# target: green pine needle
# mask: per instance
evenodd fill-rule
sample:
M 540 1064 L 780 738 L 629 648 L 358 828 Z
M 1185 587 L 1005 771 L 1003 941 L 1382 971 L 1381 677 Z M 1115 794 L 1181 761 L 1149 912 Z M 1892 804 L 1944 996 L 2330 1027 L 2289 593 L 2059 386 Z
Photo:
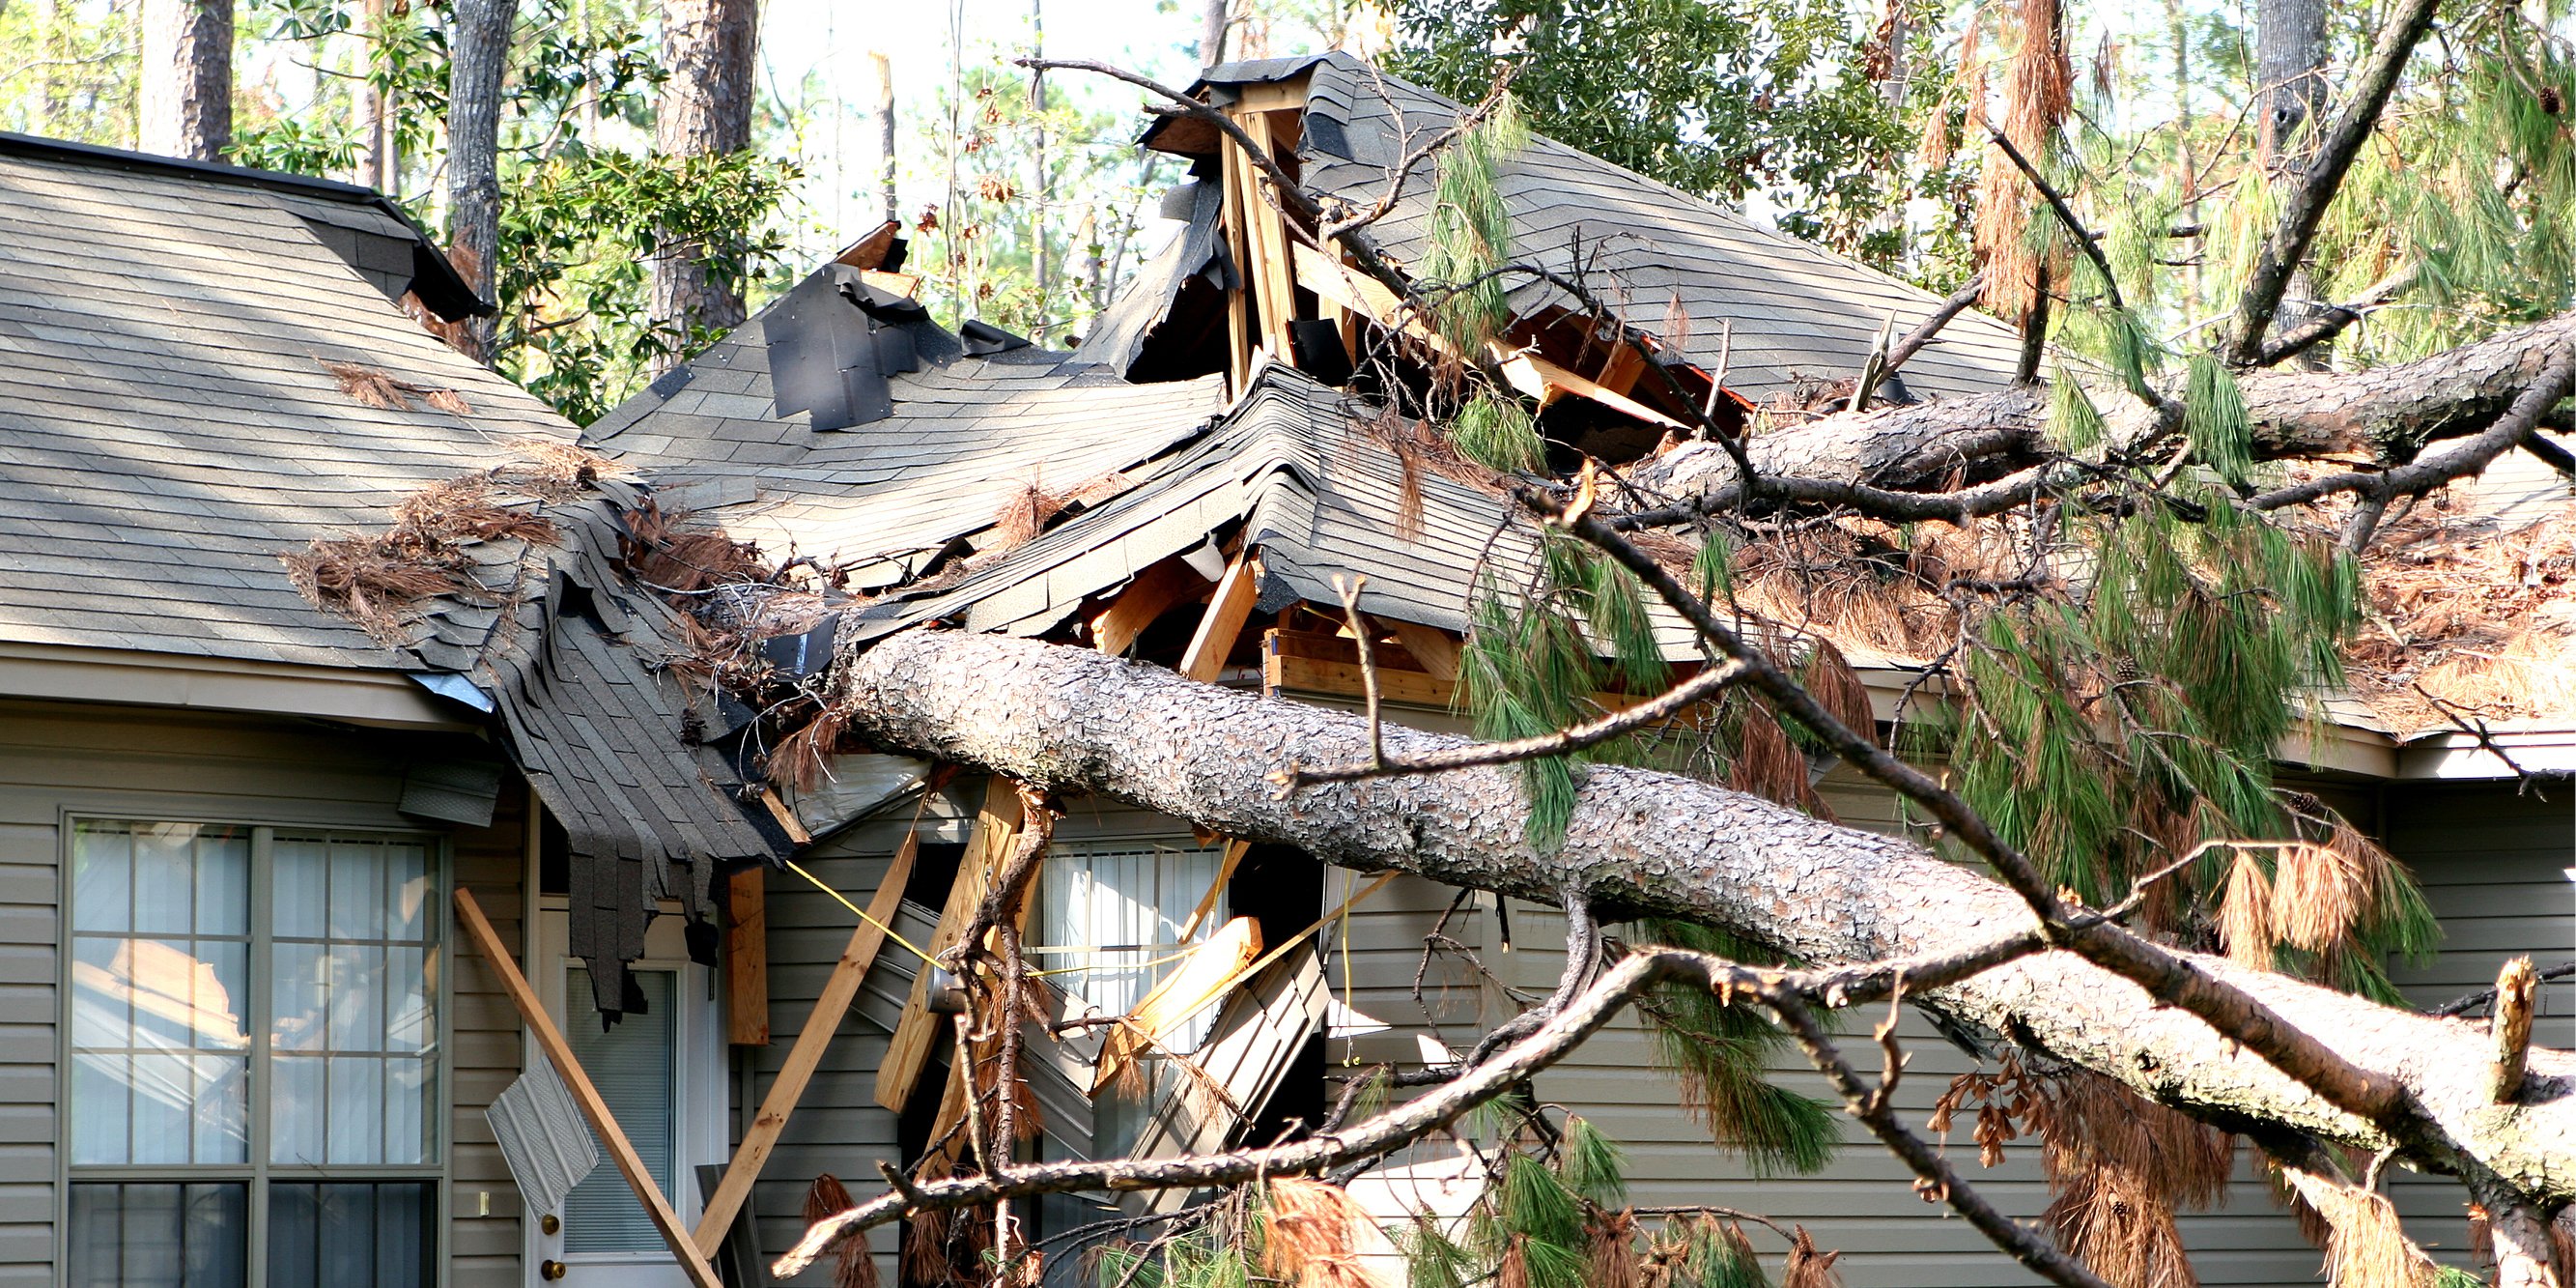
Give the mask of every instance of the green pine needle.
M 2198 352 L 2189 359 L 2184 422 L 2195 455 L 2232 486 L 2242 488 L 2249 485 L 2252 462 L 2251 426 L 2246 407 L 2234 375 L 2212 355 Z

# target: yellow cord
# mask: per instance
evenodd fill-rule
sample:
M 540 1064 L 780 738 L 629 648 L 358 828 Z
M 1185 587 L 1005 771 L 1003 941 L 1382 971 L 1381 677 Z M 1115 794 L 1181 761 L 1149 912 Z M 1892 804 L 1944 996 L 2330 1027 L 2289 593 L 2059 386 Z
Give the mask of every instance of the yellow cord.
M 786 860 L 786 867 L 840 903 L 865 922 L 879 929 L 891 940 L 925 963 L 934 963 L 930 956 L 890 926 L 880 922 L 841 893 L 812 874 L 792 860 Z

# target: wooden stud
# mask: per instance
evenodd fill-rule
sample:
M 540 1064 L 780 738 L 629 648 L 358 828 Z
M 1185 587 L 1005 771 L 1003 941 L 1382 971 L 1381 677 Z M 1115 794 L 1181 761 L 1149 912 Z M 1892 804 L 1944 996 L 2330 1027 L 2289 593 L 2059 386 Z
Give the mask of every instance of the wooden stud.
M 998 774 L 990 779 L 985 800 L 927 951 L 936 958 L 955 945 L 983 898 L 993 876 L 1007 857 L 1022 820 L 1017 787 Z M 908 1102 L 929 1059 L 942 1025 L 926 1006 L 930 972 L 925 965 L 917 969 L 912 987 L 877 1075 L 874 1097 L 879 1105 L 899 1114 Z
M 767 1046 L 770 1040 L 765 922 L 765 865 L 753 864 L 731 873 L 727 885 L 729 927 L 725 939 L 726 1017 L 728 1044 L 738 1046 Z
M 1442 682 L 1454 684 L 1458 678 L 1461 644 L 1446 632 L 1433 627 L 1391 618 L 1378 618 L 1397 638 L 1427 674 Z
M 1635 347 L 1623 337 L 1615 340 L 1596 380 L 1599 386 L 1612 392 L 1625 395 L 1632 391 L 1636 382 L 1646 368 L 1646 360 Z
M 1237 868 L 1248 852 L 1251 843 L 1237 839 L 1227 839 L 1218 874 L 1179 933 L 1177 942 L 1185 944 L 1189 942 L 1199 926 L 1212 911 L 1217 900 L 1230 882 Z
M 1515 351 L 1496 343 L 1488 351 L 1514 389 L 1545 405 L 1564 395 L 1583 397 L 1650 424 L 1686 433 L 1691 427 L 1602 384 L 1568 370 L 1534 352 Z M 1405 317 L 1399 328 L 1395 320 L 1407 312 L 1388 288 L 1328 259 L 1310 248 L 1296 245 L 1291 252 L 1300 280 L 1307 288 L 1438 350 L 1456 356 L 1451 345 L 1417 318 Z
M 1221 673 L 1258 596 L 1259 561 L 1250 551 L 1238 554 L 1223 575 L 1178 667 L 1179 674 L 1203 682 L 1213 682 Z
M 1091 624 L 1096 649 L 1112 656 L 1123 655 L 1145 629 L 1188 594 L 1207 583 L 1185 563 L 1176 557 L 1158 562 L 1136 577 L 1108 608 L 1093 618 Z
M 697 1248 L 712 1257 L 750 1192 L 884 942 L 917 858 L 918 838 L 907 831 L 898 847 L 863 919 L 829 975 L 754 1120 L 707 1204 L 694 1238 Z
M 492 967 L 548 1061 L 553 1064 L 587 1121 L 629 1184 L 694 1288 L 725 1288 L 677 1216 L 564 1039 L 467 887 L 459 885 L 453 893 L 459 920 L 471 942 Z
M 1289 323 L 1296 312 L 1290 246 L 1282 215 L 1262 193 L 1268 179 L 1247 160 L 1237 170 L 1245 201 L 1244 210 L 1254 255 L 1249 275 L 1257 288 L 1263 340 L 1275 358 L 1284 362 L 1294 361 Z M 1278 156 L 1278 135 L 1268 114 L 1255 112 L 1239 117 L 1244 130 L 1266 155 Z

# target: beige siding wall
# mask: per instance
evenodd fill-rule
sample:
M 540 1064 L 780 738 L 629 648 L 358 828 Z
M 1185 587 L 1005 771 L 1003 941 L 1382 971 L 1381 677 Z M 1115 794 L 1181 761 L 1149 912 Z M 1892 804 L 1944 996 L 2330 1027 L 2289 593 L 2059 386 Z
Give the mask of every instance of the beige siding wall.
M 59 1138 L 60 820 L 66 813 L 421 830 L 421 825 L 395 811 L 405 756 L 417 743 L 402 736 L 327 729 L 318 725 L 93 705 L 0 702 L 0 1285 L 54 1283 L 59 1213 Z M 467 959 L 455 973 L 450 1014 L 456 1058 L 451 1067 L 451 1283 L 463 1288 L 519 1284 L 518 1203 L 491 1143 L 480 1109 L 519 1067 L 519 1026 L 478 962 Z M 451 831 L 452 872 L 475 888 L 505 935 L 518 942 L 520 817 L 514 791 L 492 829 Z M 484 1192 L 492 1194 L 492 1217 L 474 1217 Z
M 816 1176 L 827 1172 L 840 1177 L 861 1198 L 881 1187 L 877 1162 L 897 1162 L 896 1117 L 875 1104 L 874 1084 L 891 1032 L 854 1010 L 843 1017 L 753 1194 L 763 1250 L 773 1257 L 793 1244 L 805 1228 L 801 1214 L 805 1191 Z M 738 1143 L 750 1110 L 770 1088 L 858 921 L 846 907 L 791 873 L 767 877 L 767 934 L 771 1044 L 746 1049 L 754 1076 L 747 1083 L 737 1074 L 733 1093 L 736 1110 L 728 1139 Z M 895 821 L 862 825 L 827 839 L 799 864 L 864 908 L 878 888 L 911 810 L 906 807 Z M 956 807 L 943 797 L 923 820 L 925 840 L 962 839 L 961 824 L 942 816 Z M 882 1282 L 893 1284 L 897 1229 L 889 1224 L 872 1232 Z M 829 1260 L 792 1283 L 827 1283 Z M 904 951 L 889 941 L 878 954 L 881 964 Z M 882 980 L 889 968 L 879 964 L 871 973 Z

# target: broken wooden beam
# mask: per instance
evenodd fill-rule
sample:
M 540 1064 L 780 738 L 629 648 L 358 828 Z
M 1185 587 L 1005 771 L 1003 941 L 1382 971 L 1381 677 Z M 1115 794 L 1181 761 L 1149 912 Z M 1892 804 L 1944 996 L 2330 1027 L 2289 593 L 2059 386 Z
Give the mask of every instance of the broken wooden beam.
M 1012 782 L 997 775 L 988 782 L 987 794 L 927 950 L 934 959 L 955 946 L 983 900 L 992 878 L 1008 857 L 1022 820 L 1019 792 Z M 932 1053 L 942 1025 L 927 1007 L 931 970 L 918 969 L 874 1085 L 877 1104 L 899 1114 L 907 1104 Z
M 1109 606 L 1090 621 L 1093 640 L 1099 651 L 1115 656 L 1125 654 L 1136 638 L 1161 615 L 1207 582 L 1177 556 L 1160 561 L 1136 576 Z
M 828 977 L 754 1120 L 709 1198 L 693 1239 L 702 1252 L 712 1257 L 754 1185 L 885 940 L 918 855 L 917 835 L 906 831 L 864 916 Z
M 1200 682 L 1212 682 L 1220 675 L 1256 601 L 1260 571 L 1258 558 L 1249 549 L 1237 555 L 1222 577 L 1178 667 L 1178 673 Z
M 460 884 L 453 893 L 459 920 L 469 940 L 493 968 L 543 1054 L 556 1069 L 587 1121 L 629 1184 L 656 1229 L 664 1239 L 693 1288 L 725 1288 L 693 1238 L 684 1227 L 574 1054 L 467 887 Z

